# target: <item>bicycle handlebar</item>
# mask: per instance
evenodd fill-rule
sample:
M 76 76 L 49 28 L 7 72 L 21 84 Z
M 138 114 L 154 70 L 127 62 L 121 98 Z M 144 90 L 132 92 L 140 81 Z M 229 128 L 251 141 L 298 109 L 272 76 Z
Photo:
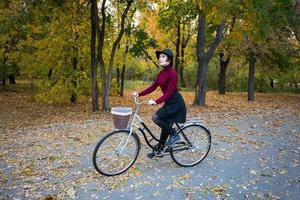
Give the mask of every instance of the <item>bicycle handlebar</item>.
M 134 101 L 136 105 L 147 104 L 147 102 L 145 101 L 140 101 L 138 98 L 138 96 L 133 96 L 134 100 Z

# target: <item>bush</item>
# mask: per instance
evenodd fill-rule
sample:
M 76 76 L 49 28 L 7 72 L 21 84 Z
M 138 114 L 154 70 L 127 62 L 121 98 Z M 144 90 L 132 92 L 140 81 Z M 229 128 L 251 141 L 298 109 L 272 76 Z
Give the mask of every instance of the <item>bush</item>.
M 73 73 L 68 76 L 63 77 L 59 79 L 50 79 L 38 81 L 36 85 L 37 89 L 37 92 L 34 98 L 37 102 L 40 102 L 48 104 L 59 105 L 66 103 L 72 102 L 76 102 L 81 101 L 83 97 L 91 94 L 90 78 L 88 76 L 85 72 L 79 72 L 74 71 Z
M 37 83 L 37 87 L 38 91 L 37 93 L 34 97 L 34 99 L 38 102 L 55 105 L 60 105 L 65 103 L 70 102 L 71 93 L 71 89 L 66 86 L 69 84 L 65 84 L 65 80 L 59 80 L 56 82 L 52 82 L 48 80 L 42 80 Z
M 91 80 L 88 75 L 84 72 L 79 72 L 78 74 L 57 80 L 51 79 L 38 81 L 36 85 L 37 91 L 36 96 L 35 94 L 34 99 L 38 102 L 54 105 L 60 105 L 72 102 L 72 98 L 76 98 L 76 102 L 80 102 L 86 99 L 87 96 L 91 96 Z M 110 95 L 114 96 L 118 96 L 119 88 L 116 79 L 113 79 L 112 82 Z M 101 80 L 98 80 L 98 93 L 100 97 L 101 93 Z

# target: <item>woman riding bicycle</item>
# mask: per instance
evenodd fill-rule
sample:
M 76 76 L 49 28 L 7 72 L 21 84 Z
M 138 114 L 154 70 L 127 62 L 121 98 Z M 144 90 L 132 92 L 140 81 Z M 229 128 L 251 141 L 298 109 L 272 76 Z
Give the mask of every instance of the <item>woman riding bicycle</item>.
M 140 96 L 144 96 L 153 92 L 159 85 L 163 93 L 163 95 L 155 101 L 151 99 L 148 102 L 149 105 L 155 105 L 160 104 L 164 102 L 164 105 L 152 116 L 152 120 L 161 128 L 160 142 L 157 147 L 159 152 L 165 144 L 169 146 L 174 144 L 180 140 L 179 136 L 171 126 L 171 123 L 185 123 L 186 119 L 186 106 L 184 100 L 181 95 L 178 91 L 177 85 L 178 77 L 177 72 L 173 68 L 173 53 L 169 48 L 164 50 L 155 52 L 160 66 L 164 67 L 163 68 L 158 75 L 156 79 L 151 86 L 143 91 L 138 93 L 134 91 L 133 95 L 138 97 Z M 155 156 L 153 152 L 147 155 L 151 158 Z M 166 141 L 170 134 L 170 136 L 167 142 Z
M 155 51 L 160 64 L 163 68 L 158 75 L 157 78 L 150 87 L 140 93 L 134 92 L 136 108 L 130 125 L 124 129 L 116 129 L 108 133 L 100 139 L 95 148 L 93 154 L 93 164 L 96 170 L 101 174 L 107 176 L 115 176 L 123 173 L 131 167 L 136 161 L 140 151 L 141 145 L 140 139 L 138 133 L 143 135 L 146 143 L 153 151 L 147 155 L 150 159 L 156 156 L 161 157 L 165 155 L 170 155 L 173 161 L 180 166 L 187 167 L 191 167 L 197 165 L 207 156 L 211 146 L 211 135 L 208 128 L 196 121 L 180 125 L 177 123 L 185 123 L 186 119 L 186 108 L 184 100 L 178 91 L 177 84 L 178 77 L 176 72 L 172 67 L 173 54 L 171 50 L 166 49 L 162 51 Z M 147 104 L 154 105 L 159 104 L 164 102 L 164 104 L 152 117 L 153 121 L 162 129 L 160 139 L 155 136 L 138 115 L 138 111 L 141 104 L 136 97 L 140 96 L 144 96 L 154 91 L 159 85 L 164 95 L 156 100 L 149 100 Z M 155 146 L 150 143 L 153 139 L 160 142 Z M 176 131 L 171 127 L 174 122 L 176 126 Z M 147 132 L 151 136 L 149 140 L 146 134 Z M 181 141 L 179 135 L 183 136 Z M 166 144 L 167 137 L 169 138 Z

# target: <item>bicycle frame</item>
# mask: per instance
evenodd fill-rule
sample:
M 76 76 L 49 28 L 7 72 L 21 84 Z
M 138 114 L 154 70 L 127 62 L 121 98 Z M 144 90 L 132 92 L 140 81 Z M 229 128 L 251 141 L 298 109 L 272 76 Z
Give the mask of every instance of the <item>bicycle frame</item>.
M 129 128 L 126 129 L 127 130 L 129 129 L 129 134 L 123 147 L 120 152 L 122 152 L 128 142 L 128 140 L 133 132 L 133 127 L 137 128 L 143 135 L 147 145 L 151 148 L 154 149 L 154 146 L 150 144 L 150 141 L 153 139 L 158 142 L 159 142 L 159 139 L 155 137 L 153 133 L 151 131 L 146 125 L 138 114 L 140 106 L 142 103 L 137 100 L 137 97 L 134 97 L 134 99 L 136 107 L 135 111 L 133 113 L 133 117 L 130 123 Z M 188 141 L 188 147 L 191 147 L 192 145 L 191 143 L 184 133 L 182 129 L 183 127 L 188 126 L 192 124 L 196 124 L 201 126 L 209 132 L 208 128 L 207 128 L 203 125 L 197 122 L 192 122 L 187 124 L 186 124 L 183 126 L 181 126 L 177 123 L 172 123 L 175 124 L 177 126 L 177 130 L 176 131 L 181 133 L 181 134 L 187 143 Z M 152 138 L 149 141 L 144 130 L 146 130 L 148 133 Z M 134 121 L 138 120 L 138 123 L 142 125 L 142 127 L 141 127 Z M 182 150 L 184 149 L 177 149 L 175 150 L 173 146 L 173 151 Z M 123 142 L 119 143 L 122 144 L 122 143 Z
M 153 133 L 151 131 L 139 116 L 138 114 L 140 106 L 142 103 L 138 101 L 137 97 L 134 97 L 134 99 L 136 107 L 135 111 L 133 113 L 133 117 L 130 123 L 129 128 L 130 132 L 128 138 L 130 137 L 133 131 L 133 127 L 137 128 L 141 133 L 142 133 L 147 145 L 151 148 L 154 149 L 154 146 L 150 144 L 150 142 L 153 138 L 155 141 L 159 142 L 159 139 L 155 137 Z M 180 124 L 175 123 L 177 127 L 177 132 L 180 132 L 183 137 L 184 137 L 185 141 L 187 141 L 189 146 L 191 146 L 191 144 L 189 140 L 184 133 L 181 126 L 178 125 Z M 146 133 L 148 133 L 151 137 L 152 139 L 148 140 Z M 140 124 L 142 125 L 142 127 L 138 126 L 140 125 L 137 124 Z M 127 142 L 126 140 L 126 142 L 124 146 L 126 146 Z M 136 120 L 138 120 L 138 123 L 136 123 Z M 197 123 L 193 123 L 191 124 L 195 124 Z M 144 131 L 145 129 L 146 131 L 146 132 Z M 190 124 L 185 124 L 188 125 Z
M 134 97 L 134 99 L 136 107 L 135 111 L 133 113 L 133 117 L 130 123 L 129 128 L 130 132 L 128 137 L 130 137 L 133 131 L 134 126 L 136 128 L 142 133 L 147 144 L 147 145 L 153 149 L 155 147 L 150 144 L 151 138 L 149 141 L 144 130 L 146 130 L 151 137 L 156 141 L 159 142 L 159 139 L 155 137 L 153 133 L 151 131 L 146 125 L 138 114 L 140 106 L 142 103 L 137 100 L 137 97 Z M 137 125 L 140 124 L 142 125 L 142 127 L 138 126 L 140 125 Z M 137 121 L 138 119 L 138 124 L 137 123 L 136 124 L 136 119 Z

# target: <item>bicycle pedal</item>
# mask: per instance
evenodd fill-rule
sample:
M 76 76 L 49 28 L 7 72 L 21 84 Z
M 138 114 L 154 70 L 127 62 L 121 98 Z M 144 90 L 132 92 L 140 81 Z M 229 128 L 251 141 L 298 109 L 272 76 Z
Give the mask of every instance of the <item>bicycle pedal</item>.
M 165 155 L 162 154 L 157 154 L 156 157 L 161 158 Z
M 155 157 L 156 155 L 152 152 L 150 153 L 149 154 L 148 152 L 147 157 L 151 159 Z
M 164 156 L 163 154 L 156 154 L 152 152 L 153 153 L 149 153 L 148 152 L 147 157 L 151 159 L 156 157 L 160 158 Z

